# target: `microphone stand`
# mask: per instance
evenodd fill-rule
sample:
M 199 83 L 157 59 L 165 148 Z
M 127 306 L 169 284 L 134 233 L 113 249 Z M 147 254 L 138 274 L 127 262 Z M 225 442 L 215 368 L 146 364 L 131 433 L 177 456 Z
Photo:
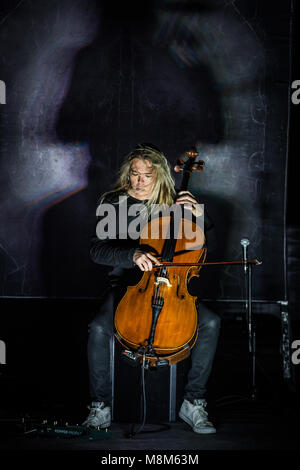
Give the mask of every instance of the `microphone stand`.
M 251 389 L 250 394 L 251 400 L 255 401 L 257 398 L 256 375 L 256 333 L 255 322 L 253 321 L 252 310 L 252 268 L 251 263 L 248 262 L 248 247 L 250 243 L 248 239 L 245 238 L 241 240 L 241 244 L 243 249 L 244 271 L 245 285 L 246 294 L 245 299 L 246 316 L 248 331 L 248 347 L 250 358 Z

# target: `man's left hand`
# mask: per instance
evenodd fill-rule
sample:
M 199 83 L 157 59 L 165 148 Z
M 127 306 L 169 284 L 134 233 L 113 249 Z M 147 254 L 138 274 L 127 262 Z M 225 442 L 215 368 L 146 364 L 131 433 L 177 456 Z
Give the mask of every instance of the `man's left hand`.
M 198 203 L 196 199 L 192 194 L 191 192 L 187 191 L 181 191 L 178 193 L 178 197 L 179 196 L 176 201 L 176 204 L 182 204 L 186 209 L 191 210 L 193 214 L 195 217 L 199 217 L 203 215 L 203 210 L 202 206 Z

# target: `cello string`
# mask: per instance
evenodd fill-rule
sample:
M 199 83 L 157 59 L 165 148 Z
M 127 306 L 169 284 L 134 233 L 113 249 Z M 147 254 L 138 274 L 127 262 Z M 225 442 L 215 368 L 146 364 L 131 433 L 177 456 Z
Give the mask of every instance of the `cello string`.
M 174 215 L 175 214 L 171 213 L 168 233 L 169 237 L 166 238 L 163 248 L 162 253 L 162 261 L 173 261 L 174 253 L 174 249 L 176 245 L 176 241 L 174 239 Z M 154 293 L 154 303 L 157 303 L 160 296 L 163 300 L 166 289 L 165 283 L 157 283 Z M 165 267 L 160 267 L 156 279 L 160 277 L 166 277 L 169 281 L 170 270 Z

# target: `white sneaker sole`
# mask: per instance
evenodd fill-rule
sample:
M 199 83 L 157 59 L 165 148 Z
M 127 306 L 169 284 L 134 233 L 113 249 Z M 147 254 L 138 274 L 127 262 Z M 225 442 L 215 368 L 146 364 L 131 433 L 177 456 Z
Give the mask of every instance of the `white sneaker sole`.
M 96 426 L 93 424 L 84 424 L 81 426 L 86 426 L 87 428 L 100 429 L 105 429 L 109 428 L 110 424 L 111 423 L 103 424 L 98 424 L 98 426 Z
M 192 427 L 192 428 L 195 433 L 202 434 L 209 434 L 216 433 L 216 429 L 213 427 L 205 427 L 201 428 L 197 427 L 194 426 L 192 421 L 186 416 L 181 412 L 179 412 L 179 417 L 185 422 Z
M 111 423 L 111 422 L 102 423 L 101 425 L 96 425 L 88 424 L 85 422 L 81 425 L 88 427 L 96 429 L 98 428 L 103 429 L 110 427 Z

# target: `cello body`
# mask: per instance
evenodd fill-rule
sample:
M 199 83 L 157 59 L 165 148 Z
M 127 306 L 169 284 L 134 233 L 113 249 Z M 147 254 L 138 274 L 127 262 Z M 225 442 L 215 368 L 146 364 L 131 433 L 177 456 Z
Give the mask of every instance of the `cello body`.
M 197 338 L 197 329 L 198 319 L 196 305 L 196 297 L 189 294 L 188 289 L 188 283 L 192 276 L 199 276 L 199 267 L 166 267 L 162 267 L 146 271 L 137 285 L 128 287 L 126 293 L 118 305 L 115 315 L 115 336 L 125 348 L 135 351 L 142 361 L 143 356 L 153 367 L 161 361 L 170 365 L 187 357 Z M 189 263 L 204 262 L 206 255 L 204 231 L 193 221 L 182 218 L 175 229 L 177 236 L 170 235 L 170 226 L 174 225 L 171 217 L 159 217 L 151 221 L 143 230 L 140 237 L 140 248 L 144 247 L 161 261 L 176 261 L 176 263 Z

